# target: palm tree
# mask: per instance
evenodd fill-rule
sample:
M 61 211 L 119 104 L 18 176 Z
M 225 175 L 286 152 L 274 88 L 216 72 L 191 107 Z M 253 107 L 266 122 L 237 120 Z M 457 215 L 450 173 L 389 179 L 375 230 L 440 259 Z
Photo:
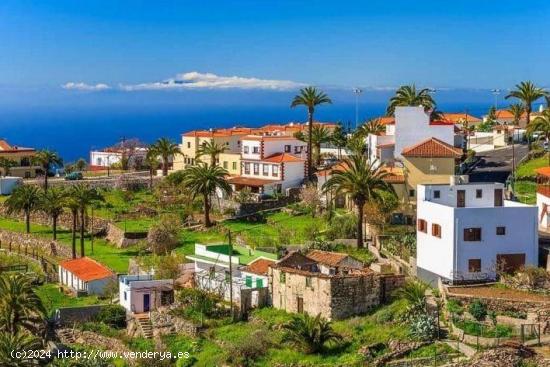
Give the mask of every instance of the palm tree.
M 396 92 L 394 96 L 391 98 L 388 106 L 386 112 L 388 116 L 392 116 L 395 112 L 395 108 L 399 106 L 423 106 L 426 111 L 435 109 L 436 104 L 430 93 L 430 88 L 425 88 L 417 91 L 416 87 L 413 83 L 413 85 L 404 85 L 399 87 Z
M 155 146 L 151 146 L 147 149 L 147 153 L 145 157 L 145 162 L 149 170 L 150 189 L 152 190 L 153 186 L 153 175 L 159 164 L 158 159 L 158 153 L 154 147 Z
M 101 198 L 96 189 L 84 184 L 78 184 L 71 187 L 71 191 L 70 193 L 71 199 L 75 201 L 78 205 L 78 209 L 80 217 L 80 237 L 81 257 L 85 256 L 84 240 L 85 226 L 85 217 L 88 207 L 95 201 L 101 199 Z
M 26 233 L 30 233 L 30 214 L 39 207 L 41 195 L 40 194 L 40 189 L 34 185 L 23 185 L 16 188 L 5 202 L 8 214 L 23 212 L 25 216 L 26 228 Z
M 17 274 L 8 274 L 0 276 L 0 331 L 2 331 L 14 334 L 19 330 L 24 329 L 36 334 L 43 325 L 44 317 L 46 312 L 41 300 L 33 290 L 31 277 L 19 273 Z
M 217 143 L 213 140 L 203 142 L 197 151 L 197 157 L 206 156 L 210 157 L 210 164 L 215 166 L 219 155 L 227 151 L 228 147 L 223 144 Z
M 327 143 L 331 141 L 332 136 L 329 130 L 325 126 L 319 125 L 314 125 L 313 130 L 311 135 L 312 141 L 312 148 L 315 153 L 315 160 L 316 166 L 320 166 L 321 152 L 321 144 Z M 307 143 L 309 138 L 309 134 L 306 136 L 303 132 L 299 132 L 295 134 L 296 138 Z
M 40 199 L 40 209 L 45 213 L 50 216 L 52 220 L 52 224 L 53 240 L 57 240 L 57 224 L 58 218 L 63 212 L 66 203 L 65 202 L 67 198 L 67 192 L 63 188 L 59 187 L 54 187 L 47 191 L 43 192 Z
M 331 99 L 323 92 L 313 87 L 307 87 L 301 89 L 299 94 L 295 96 L 291 104 L 291 108 L 302 105 L 306 107 L 308 112 L 308 154 L 307 158 L 308 180 L 312 181 L 313 177 L 312 162 L 312 144 L 313 140 L 312 138 L 315 107 L 319 105 L 332 103 Z
M 40 340 L 32 335 L 28 335 L 27 333 L 19 332 L 14 334 L 9 332 L 0 332 L 0 366 L 21 367 L 30 367 L 38 365 L 38 357 L 30 354 L 22 354 L 20 358 L 12 358 L 12 351 L 20 351 L 41 350 L 41 345 Z
M 334 189 L 335 195 L 344 194 L 348 195 L 354 203 L 356 207 L 358 215 L 357 230 L 357 248 L 363 248 L 363 217 L 364 207 L 367 202 L 373 201 L 383 202 L 381 191 L 386 191 L 394 193 L 393 187 L 383 180 L 389 174 L 376 165 L 376 161 L 370 163 L 365 155 L 355 154 L 343 160 L 343 165 L 347 169 L 333 172 L 332 176 L 323 186 L 324 192 Z
M 192 194 L 193 198 L 199 195 L 202 196 L 204 205 L 204 218 L 205 226 L 208 227 L 212 226 L 209 215 L 211 206 L 210 197 L 211 195 L 215 194 L 218 189 L 227 194 L 231 193 L 231 187 L 225 179 L 228 174 L 227 170 L 215 165 L 208 165 L 204 163 L 199 163 L 198 165 L 187 168 L 184 172 L 184 177 L 182 183 Z
M 345 147 L 347 143 L 347 136 L 340 122 L 338 124 L 335 128 L 332 133 L 331 140 L 332 144 L 338 149 L 338 159 L 340 159 L 341 155 L 341 149 Z
M 357 133 L 363 136 L 363 137 L 367 137 L 370 133 L 371 134 L 377 135 L 383 132 L 385 132 L 386 128 L 381 122 L 380 119 L 376 118 L 378 119 L 372 119 L 364 123 L 357 129 Z
M 72 225 L 71 230 L 72 234 L 71 238 L 72 250 L 72 258 L 75 259 L 76 257 L 76 242 L 77 224 L 78 218 L 79 204 L 72 195 L 70 191 L 65 201 L 66 207 L 70 210 L 72 218 Z
M 352 154 L 357 155 L 362 155 L 366 154 L 367 150 L 367 144 L 365 139 L 361 132 L 356 130 L 348 140 L 347 143 L 347 148 Z
M 312 317 L 307 314 L 303 314 L 301 315 L 294 315 L 291 321 L 284 325 L 283 326 L 286 332 L 287 339 L 304 348 L 306 353 L 316 353 L 322 351 L 326 343 L 333 342 L 337 342 L 341 337 L 340 335 L 333 331 L 331 322 L 322 318 L 319 313 L 316 317 Z
M 168 172 L 168 167 L 170 158 L 171 158 L 178 154 L 181 154 L 181 151 L 178 145 L 166 138 L 160 138 L 153 144 L 153 148 L 161 158 L 162 162 L 162 170 L 163 176 L 167 176 Z
M 44 171 L 44 190 L 47 191 L 48 189 L 48 174 L 51 168 L 55 165 L 62 165 L 63 163 L 62 158 L 55 152 L 48 150 L 42 150 L 37 152 L 33 158 L 33 162 L 41 167 Z
M 3 175 L 4 177 L 9 175 L 11 171 L 11 168 L 17 165 L 17 163 L 13 160 L 8 158 L 2 157 L 0 157 L 0 168 L 2 168 Z
M 517 103 L 515 104 L 511 104 L 508 109 L 508 110 L 513 116 L 514 125 L 519 125 L 519 123 L 523 114 L 524 114 L 525 110 L 524 106 L 521 104 Z
M 535 132 L 541 132 L 545 138 L 547 142 L 550 141 L 550 110 L 547 109 L 542 112 L 540 116 L 536 117 L 532 123 L 527 126 L 527 133 L 532 134 Z M 548 163 L 550 166 L 550 154 L 548 154 Z
M 539 99 L 543 97 L 548 96 L 548 92 L 543 88 L 538 87 L 534 85 L 531 81 L 523 81 L 515 86 L 516 89 L 511 91 L 505 98 L 507 99 L 512 98 L 516 98 L 522 102 L 525 110 L 526 118 L 526 124 L 530 124 L 530 117 L 532 110 L 532 103 Z
M 426 306 L 426 296 L 425 294 L 428 287 L 425 283 L 417 280 L 412 280 L 405 283 L 402 287 L 397 289 L 394 294 L 395 296 L 400 298 L 405 299 L 411 309 L 415 311 L 420 311 L 425 310 Z

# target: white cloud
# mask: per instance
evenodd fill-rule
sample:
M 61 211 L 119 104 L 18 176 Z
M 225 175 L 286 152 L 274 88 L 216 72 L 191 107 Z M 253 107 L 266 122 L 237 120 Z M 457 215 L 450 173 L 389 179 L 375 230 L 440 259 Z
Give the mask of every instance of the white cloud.
M 60 87 L 67 90 L 89 91 L 100 91 L 107 90 L 111 88 L 109 85 L 103 83 L 99 83 L 94 85 L 87 84 L 82 82 L 68 82 Z
M 211 73 L 188 72 L 176 75 L 176 77 L 157 82 L 146 83 L 131 85 L 120 85 L 121 89 L 127 91 L 154 90 L 201 89 L 253 89 L 276 90 L 289 90 L 304 86 L 304 84 L 286 80 L 276 80 L 230 76 L 221 76 Z

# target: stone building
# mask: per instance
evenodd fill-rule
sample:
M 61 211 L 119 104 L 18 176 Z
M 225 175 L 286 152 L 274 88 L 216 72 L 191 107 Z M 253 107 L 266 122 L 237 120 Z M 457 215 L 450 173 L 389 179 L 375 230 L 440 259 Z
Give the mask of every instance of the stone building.
M 310 254 L 305 255 L 298 252 L 292 252 L 276 263 L 270 266 L 269 274 L 273 307 L 283 309 L 289 312 L 304 313 L 314 316 L 319 314 L 323 317 L 329 319 L 342 319 L 356 315 L 363 314 L 386 300 L 387 296 L 404 282 L 403 276 L 378 274 L 366 267 L 358 266 L 360 262 L 345 254 L 326 252 L 316 250 Z M 334 266 L 330 264 L 340 264 L 343 266 Z

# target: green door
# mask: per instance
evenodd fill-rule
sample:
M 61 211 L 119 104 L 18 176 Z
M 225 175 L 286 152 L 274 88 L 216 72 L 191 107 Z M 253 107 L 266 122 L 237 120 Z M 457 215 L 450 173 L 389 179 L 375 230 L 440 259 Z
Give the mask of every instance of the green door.
M 256 278 L 256 288 L 263 288 L 263 279 L 258 278 L 257 280 Z

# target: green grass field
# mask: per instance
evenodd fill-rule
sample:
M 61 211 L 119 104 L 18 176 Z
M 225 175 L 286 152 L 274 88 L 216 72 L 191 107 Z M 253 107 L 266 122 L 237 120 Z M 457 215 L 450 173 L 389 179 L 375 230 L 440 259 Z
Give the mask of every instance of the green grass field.
M 550 165 L 548 154 L 545 156 L 528 160 L 524 162 L 516 168 L 516 175 L 517 179 L 526 178 L 535 178 L 536 174 L 535 170 L 538 168 L 545 167 Z
M 536 204 L 536 191 L 537 185 L 535 182 L 527 180 L 519 180 L 514 183 L 514 188 L 515 194 L 520 202 L 527 204 Z
M 48 314 L 58 308 L 65 307 L 76 307 L 106 303 L 96 297 L 98 296 L 92 296 L 76 297 L 67 295 L 60 291 L 59 286 L 51 283 L 47 283 L 35 288 L 35 293 L 39 296 L 47 310 Z

